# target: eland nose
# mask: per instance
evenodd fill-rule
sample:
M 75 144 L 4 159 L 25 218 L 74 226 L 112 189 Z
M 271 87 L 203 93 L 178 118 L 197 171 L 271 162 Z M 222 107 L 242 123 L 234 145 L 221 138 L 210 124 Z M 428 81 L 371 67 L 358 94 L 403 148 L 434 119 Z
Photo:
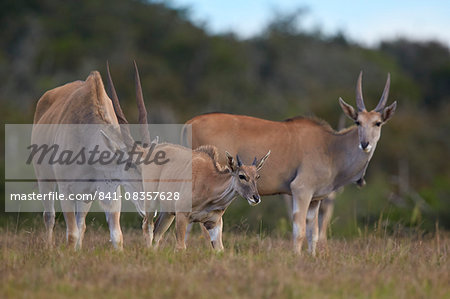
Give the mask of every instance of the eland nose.
M 361 142 L 361 147 L 363 150 L 367 148 L 369 144 L 369 142 Z
M 258 203 L 260 202 L 260 196 L 258 195 L 253 195 L 253 198 L 257 204 Z

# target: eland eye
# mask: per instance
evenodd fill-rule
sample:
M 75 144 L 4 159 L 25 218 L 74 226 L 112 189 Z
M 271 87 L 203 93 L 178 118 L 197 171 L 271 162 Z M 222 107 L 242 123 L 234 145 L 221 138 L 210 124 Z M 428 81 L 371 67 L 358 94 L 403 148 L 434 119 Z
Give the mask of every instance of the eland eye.
M 256 179 L 259 179 L 260 177 L 259 173 L 256 177 Z
M 240 174 L 239 177 L 239 179 L 247 181 L 247 179 L 245 175 Z
M 360 126 L 361 123 L 359 121 L 355 121 L 355 124 L 358 126 Z
M 378 127 L 380 127 L 382 123 L 381 122 L 377 122 L 374 124 Z

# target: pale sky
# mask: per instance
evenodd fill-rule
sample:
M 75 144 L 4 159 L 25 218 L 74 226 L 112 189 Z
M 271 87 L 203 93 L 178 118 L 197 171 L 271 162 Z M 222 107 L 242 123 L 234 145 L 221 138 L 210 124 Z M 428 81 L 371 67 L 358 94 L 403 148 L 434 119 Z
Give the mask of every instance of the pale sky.
M 352 39 L 366 45 L 373 46 L 381 39 L 389 39 L 402 36 L 417 40 L 424 40 L 437 39 L 450 47 L 450 0 L 336 0 L 305 0 L 301 1 L 287 0 L 158 0 L 154 2 L 167 2 L 174 7 L 190 7 L 192 19 L 196 22 L 207 24 L 206 28 L 211 32 L 218 33 L 231 31 L 244 38 L 249 37 L 260 32 L 274 15 L 274 11 L 290 12 L 303 6 L 309 10 L 301 24 L 305 29 L 319 27 L 325 33 L 333 33 L 340 30 Z

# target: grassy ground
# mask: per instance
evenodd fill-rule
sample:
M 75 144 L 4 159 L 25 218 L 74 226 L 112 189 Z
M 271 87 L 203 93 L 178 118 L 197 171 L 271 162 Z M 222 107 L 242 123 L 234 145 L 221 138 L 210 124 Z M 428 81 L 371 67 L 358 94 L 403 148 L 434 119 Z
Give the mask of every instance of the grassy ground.
M 207 249 L 204 239 L 198 234 L 192 235 L 186 252 L 173 252 L 174 239 L 173 232 L 169 232 L 162 248 L 156 252 L 144 248 L 140 232 L 136 230 L 125 231 L 125 249 L 122 253 L 113 251 L 108 241 L 108 231 L 88 226 L 83 251 L 74 252 L 64 247 L 64 229 L 61 225 L 56 228 L 57 247 L 51 251 L 46 250 L 43 241 L 42 226 L 36 224 L 29 229 L 22 229 L 16 232 L 6 228 L 0 229 L 1 252 L 0 256 L 1 298 L 26 297 L 48 298 L 65 297 L 86 297 L 131 298 L 144 296 L 190 298 L 239 297 L 255 298 L 264 297 L 346 298 L 350 297 L 411 298 L 450 298 L 450 265 L 449 260 L 450 236 L 445 233 L 423 238 L 397 238 L 371 235 L 351 240 L 331 240 L 326 247 L 321 248 L 318 258 L 313 258 L 305 254 L 298 256 L 291 253 L 291 240 L 273 237 L 260 238 L 249 233 L 245 235 L 224 234 L 226 252 L 219 254 L 214 253 Z

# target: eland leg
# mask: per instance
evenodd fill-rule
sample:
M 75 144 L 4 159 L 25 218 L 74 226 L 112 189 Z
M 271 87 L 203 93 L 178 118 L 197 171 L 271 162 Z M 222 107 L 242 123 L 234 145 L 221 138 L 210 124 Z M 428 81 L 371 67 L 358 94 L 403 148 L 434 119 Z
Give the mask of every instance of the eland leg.
M 146 246 L 149 248 L 152 246 L 153 238 L 153 232 L 154 226 L 153 219 L 154 213 L 150 212 L 151 213 L 146 212 L 143 221 L 142 226 L 143 234 Z
M 201 231 L 202 229 L 202 234 L 206 241 L 208 246 L 213 249 L 214 247 L 212 245 L 211 241 L 211 237 L 208 230 L 203 223 L 200 223 Z
M 176 249 L 179 250 L 185 250 L 186 248 L 185 239 L 185 235 L 187 227 L 188 222 L 188 218 L 185 214 L 181 213 L 177 213 L 176 216 L 176 236 L 177 242 Z
M 163 235 L 168 229 L 175 218 L 175 214 L 166 212 L 161 212 L 158 217 L 156 221 L 153 233 L 154 235 L 154 246 L 157 248 L 159 245 Z
M 329 224 L 330 224 L 333 213 L 334 207 L 334 200 L 336 196 L 336 192 L 333 192 L 326 198 L 321 202 L 319 210 L 319 242 L 324 243 L 324 245 L 327 241 L 327 236 Z
M 110 239 L 115 249 L 123 250 L 123 236 L 120 224 L 120 220 L 121 202 L 120 200 L 110 200 L 106 201 L 101 201 L 101 205 L 105 212 L 106 218 L 110 232 Z
M 186 243 L 192 230 L 193 224 L 194 223 L 189 223 L 187 227 L 185 238 L 185 241 Z
M 319 209 L 321 201 L 312 201 L 309 206 L 306 218 L 306 233 L 308 241 L 308 251 L 311 255 L 315 256 L 316 252 L 316 247 L 319 237 L 318 214 Z
M 120 212 L 105 212 L 110 232 L 110 239 L 112 243 L 114 248 L 118 250 L 123 250 L 123 236 L 120 225 Z
M 224 247 L 222 241 L 222 237 L 223 221 L 221 216 L 217 222 L 214 227 L 209 228 L 207 225 L 203 224 L 201 226 L 208 230 L 207 231 L 209 235 L 211 241 L 211 245 L 214 250 L 219 251 L 223 251 Z
M 79 238 L 77 243 L 76 246 L 77 250 L 82 248 L 82 243 L 84 239 L 84 236 L 86 229 L 85 219 L 90 208 L 92 204 L 92 201 L 88 202 L 81 202 L 77 203 L 77 208 L 76 217 L 77 225 L 79 233 Z
M 296 183 L 300 180 L 298 176 L 291 184 L 291 187 L 293 199 L 293 239 L 294 251 L 299 254 L 301 253 L 303 241 L 304 241 L 306 233 L 306 218 L 308 209 L 311 201 L 312 195 L 310 192 L 306 192 L 304 189 L 296 187 Z
M 53 247 L 54 243 L 53 236 L 53 231 L 55 223 L 55 215 L 54 200 L 43 200 L 44 209 L 43 216 L 46 229 L 46 243 L 48 247 Z M 39 181 L 38 186 L 40 194 L 45 194 L 55 190 L 56 186 L 55 182 L 47 182 Z
M 61 201 L 61 206 L 64 216 L 66 224 L 66 240 L 69 248 L 77 249 L 77 245 L 80 237 L 75 213 L 76 209 L 75 203 L 64 200 L 65 201 Z

